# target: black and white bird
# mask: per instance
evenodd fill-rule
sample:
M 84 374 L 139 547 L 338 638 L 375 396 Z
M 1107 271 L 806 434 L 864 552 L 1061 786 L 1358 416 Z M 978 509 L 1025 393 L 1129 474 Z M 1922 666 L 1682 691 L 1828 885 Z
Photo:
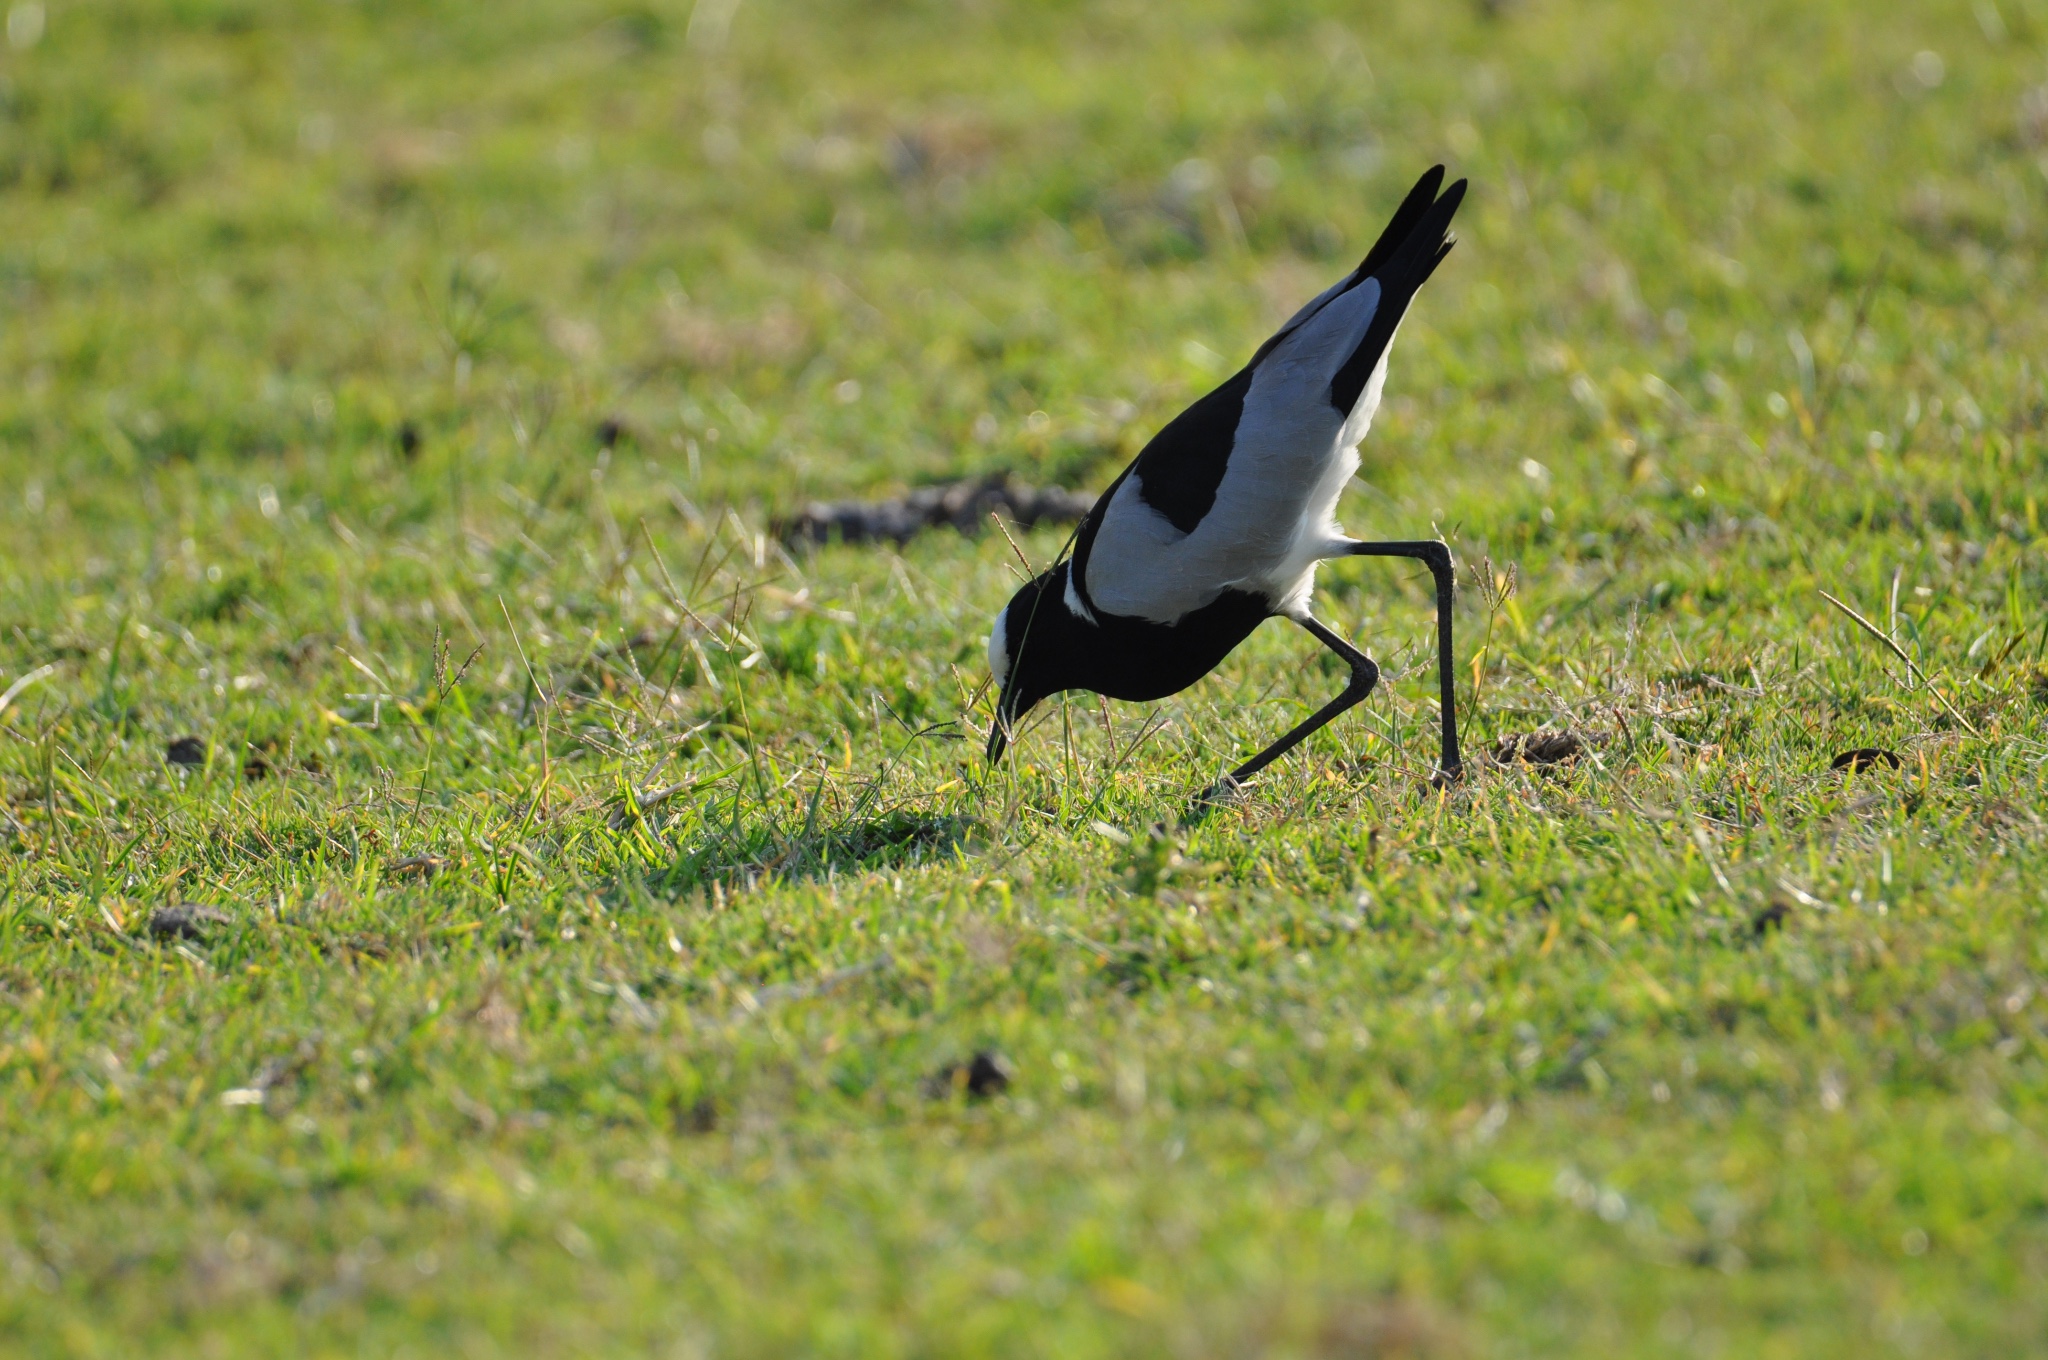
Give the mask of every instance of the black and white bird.
M 1338 697 L 1221 780 L 1204 798 L 1232 790 L 1370 694 L 1380 673 L 1373 660 L 1311 616 L 1317 563 L 1347 556 L 1406 557 L 1426 563 L 1436 582 L 1442 744 L 1439 780 L 1460 774 L 1452 664 L 1453 559 L 1439 541 L 1363 542 L 1346 537 L 1334 518 L 1339 496 L 1360 465 L 1357 450 L 1381 401 L 1389 350 L 1414 296 L 1452 247 L 1449 224 L 1467 189 L 1463 179 L 1442 191 L 1443 166 L 1424 173 L 1358 267 L 1301 309 L 1233 376 L 1166 425 L 1100 497 L 1075 534 L 1072 555 L 1021 588 L 993 623 L 988 658 L 1000 698 L 987 749 L 990 761 L 1000 760 L 1020 718 L 1043 698 L 1066 690 L 1088 690 L 1123 701 L 1152 701 L 1177 693 L 1207 675 L 1267 617 L 1290 618 L 1349 664 L 1350 681 Z

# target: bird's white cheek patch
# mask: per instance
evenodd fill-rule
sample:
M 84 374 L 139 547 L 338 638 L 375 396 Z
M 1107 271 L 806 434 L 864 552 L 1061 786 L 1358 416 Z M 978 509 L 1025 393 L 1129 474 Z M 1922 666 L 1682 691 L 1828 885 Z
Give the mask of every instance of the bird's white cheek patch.
M 1009 651 L 1007 641 L 1007 608 L 997 616 L 992 628 L 988 649 L 988 659 L 995 686 L 999 693 L 1006 682 L 1009 668 Z

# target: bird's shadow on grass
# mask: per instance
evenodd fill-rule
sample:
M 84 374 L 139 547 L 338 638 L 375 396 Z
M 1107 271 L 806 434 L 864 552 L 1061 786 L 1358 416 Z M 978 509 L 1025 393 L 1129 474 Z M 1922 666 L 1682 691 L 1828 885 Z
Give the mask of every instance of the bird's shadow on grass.
M 683 846 L 681 854 L 659 880 L 672 893 L 718 885 L 753 887 L 770 878 L 788 882 L 812 881 L 836 874 L 897 868 L 944 858 L 972 842 L 983 828 L 977 818 L 901 808 L 784 829 L 765 823 L 703 823 Z

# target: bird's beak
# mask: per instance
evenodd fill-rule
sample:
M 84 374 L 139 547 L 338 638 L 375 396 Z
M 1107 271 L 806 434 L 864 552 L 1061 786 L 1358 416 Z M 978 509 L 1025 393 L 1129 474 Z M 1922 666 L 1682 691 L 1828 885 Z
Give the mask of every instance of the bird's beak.
M 1017 696 L 1010 684 L 1005 684 L 998 692 L 987 748 L 987 760 L 991 766 L 1000 761 L 1010 743 L 1018 717 L 1014 707 Z

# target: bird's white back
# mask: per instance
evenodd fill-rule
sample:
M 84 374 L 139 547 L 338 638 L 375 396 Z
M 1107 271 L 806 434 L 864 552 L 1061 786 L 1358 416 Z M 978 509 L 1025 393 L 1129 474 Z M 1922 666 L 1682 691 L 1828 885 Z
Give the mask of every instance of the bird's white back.
M 1108 506 L 1086 561 L 1084 584 L 1099 610 L 1164 623 L 1175 622 L 1233 587 L 1265 594 L 1276 612 L 1299 616 L 1306 611 L 1316 562 L 1334 553 L 1345 540 L 1333 519 L 1337 500 L 1358 466 L 1357 449 L 1379 404 L 1386 370 L 1383 352 L 1349 418 L 1330 405 L 1331 380 L 1363 340 L 1382 298 L 1378 281 L 1370 278 L 1333 297 L 1323 294 L 1287 324 L 1296 328 L 1260 359 L 1245 397 L 1227 465 L 1209 512 L 1186 534 L 1144 500 L 1140 476 L 1127 476 Z

